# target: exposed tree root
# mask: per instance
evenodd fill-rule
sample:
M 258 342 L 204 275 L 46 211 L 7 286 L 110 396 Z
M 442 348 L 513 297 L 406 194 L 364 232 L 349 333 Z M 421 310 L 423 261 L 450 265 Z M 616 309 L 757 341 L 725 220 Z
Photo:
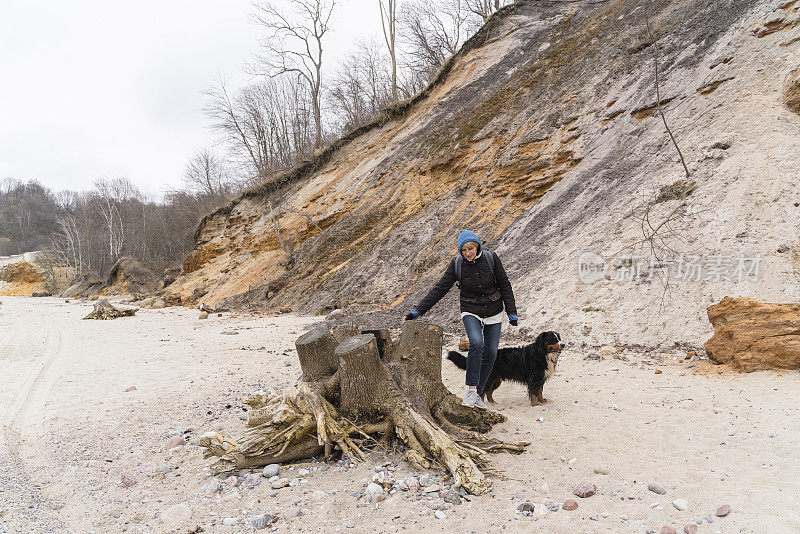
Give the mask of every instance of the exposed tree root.
M 441 328 L 415 321 L 407 323 L 399 340 L 395 343 L 387 331 L 374 331 L 345 338 L 343 333 L 318 329 L 301 336 L 296 343 L 304 378 L 293 388 L 280 395 L 275 392 L 259 392 L 245 402 L 252 407 L 245 432 L 235 440 L 214 432 L 201 436 L 199 444 L 206 449 L 205 457 L 215 457 L 213 468 L 224 471 L 323 455 L 327 458 L 339 451 L 352 462 L 364 461 L 366 449 L 395 441 L 405 449 L 403 458 L 417 468 L 426 469 L 437 464 L 450 471 L 456 485 L 473 494 L 483 494 L 492 487 L 485 474 L 490 471 L 488 452 L 523 452 L 528 442 L 506 443 L 485 435 L 492 425 L 506 419 L 500 414 L 468 408 L 441 383 Z

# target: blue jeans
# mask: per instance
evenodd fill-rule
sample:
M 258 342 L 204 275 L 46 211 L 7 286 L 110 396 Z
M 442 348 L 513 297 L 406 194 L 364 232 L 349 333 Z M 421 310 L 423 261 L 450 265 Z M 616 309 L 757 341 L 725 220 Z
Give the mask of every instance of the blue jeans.
M 498 349 L 502 323 L 485 325 L 476 317 L 467 315 L 462 318 L 469 342 L 469 349 L 467 358 L 466 381 L 466 386 L 476 386 L 478 394 L 482 395 L 485 389 L 488 378 L 493 368 Z

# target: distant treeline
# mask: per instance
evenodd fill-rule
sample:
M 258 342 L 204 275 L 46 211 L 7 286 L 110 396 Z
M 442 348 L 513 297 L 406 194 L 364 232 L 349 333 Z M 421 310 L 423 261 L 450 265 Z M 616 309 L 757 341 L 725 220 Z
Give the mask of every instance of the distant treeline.
M 227 200 L 227 195 L 185 190 L 169 192 L 160 199 L 149 197 L 141 192 L 126 179 L 97 180 L 92 190 L 81 192 L 64 191 L 56 193 L 35 181 L 23 182 L 7 179 L 0 182 L 0 255 L 11 255 L 36 250 L 46 251 L 49 258 L 68 268 L 72 275 L 92 274 L 103 277 L 107 275 L 112 265 L 123 255 L 130 255 L 157 272 L 180 264 L 193 245 L 193 233 L 200 218 Z

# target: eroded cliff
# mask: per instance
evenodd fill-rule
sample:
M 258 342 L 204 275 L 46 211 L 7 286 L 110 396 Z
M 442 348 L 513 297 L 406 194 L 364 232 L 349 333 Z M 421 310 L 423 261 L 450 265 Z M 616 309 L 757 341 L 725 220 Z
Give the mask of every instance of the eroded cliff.
M 169 288 L 187 297 L 198 287 L 207 291 L 205 301 L 265 305 L 291 306 L 306 313 L 344 304 L 360 311 L 378 310 L 390 322 L 406 312 L 436 280 L 455 251 L 455 235 L 460 228 L 471 228 L 500 256 L 512 279 L 523 321 L 531 330 L 555 329 L 577 343 L 702 344 L 713 330 L 705 317 L 706 306 L 728 295 L 783 301 L 800 299 L 797 237 L 800 225 L 800 114 L 796 113 L 797 68 L 800 63 L 800 1 L 670 1 L 521 1 L 500 11 L 466 44 L 422 95 L 387 112 L 382 120 L 356 131 L 304 166 L 277 177 L 205 218 L 197 233 L 197 246 L 184 263 L 185 274 Z M 660 104 L 691 171 L 688 180 L 658 112 L 655 84 L 656 52 L 658 56 Z M 452 294 L 430 312 L 439 322 L 457 320 Z

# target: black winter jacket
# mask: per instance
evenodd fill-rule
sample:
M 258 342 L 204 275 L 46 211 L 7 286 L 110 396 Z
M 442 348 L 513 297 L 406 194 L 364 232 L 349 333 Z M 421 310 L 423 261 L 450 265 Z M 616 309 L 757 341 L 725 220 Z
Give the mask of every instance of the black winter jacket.
M 491 271 L 484 253 L 471 262 L 462 258 L 461 271 L 460 296 L 460 311 L 471 313 L 483 318 L 498 314 L 505 308 L 507 315 L 516 315 L 517 311 L 512 288 L 506 273 L 497 254 L 493 253 L 494 262 L 494 275 Z M 416 309 L 422 316 L 433 307 L 439 300 L 445 296 L 457 280 L 455 270 L 455 258 L 453 258 L 442 277 L 420 302 Z M 501 298 L 493 301 L 488 297 L 500 291 Z

